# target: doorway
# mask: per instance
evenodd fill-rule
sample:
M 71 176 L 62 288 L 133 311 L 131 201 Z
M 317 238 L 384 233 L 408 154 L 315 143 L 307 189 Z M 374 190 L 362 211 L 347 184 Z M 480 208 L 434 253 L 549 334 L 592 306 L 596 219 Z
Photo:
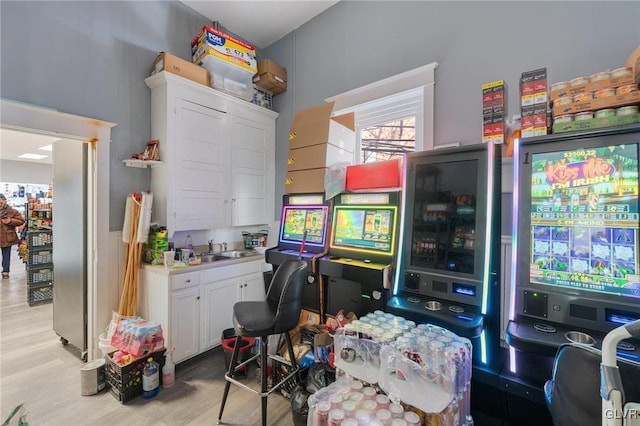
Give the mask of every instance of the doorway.
M 110 261 L 108 254 L 109 210 L 109 146 L 111 129 L 115 124 L 86 117 L 78 116 L 34 105 L 1 99 L 0 127 L 31 133 L 43 134 L 88 144 L 87 191 L 87 202 L 84 216 L 87 226 L 86 243 L 87 293 L 87 361 L 99 357 L 97 341 L 101 330 L 110 320 L 111 311 L 117 306 L 117 297 L 109 291 L 108 268 Z

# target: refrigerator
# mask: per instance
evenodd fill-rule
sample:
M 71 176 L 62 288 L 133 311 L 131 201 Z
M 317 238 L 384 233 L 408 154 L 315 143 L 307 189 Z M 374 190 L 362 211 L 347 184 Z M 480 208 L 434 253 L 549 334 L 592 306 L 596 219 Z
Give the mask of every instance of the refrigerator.
M 75 140 L 63 140 L 53 143 L 53 254 L 54 272 L 53 295 L 53 328 L 64 346 L 85 361 L 87 354 L 87 269 L 86 265 L 87 233 L 86 211 L 87 207 L 87 173 L 89 144 Z

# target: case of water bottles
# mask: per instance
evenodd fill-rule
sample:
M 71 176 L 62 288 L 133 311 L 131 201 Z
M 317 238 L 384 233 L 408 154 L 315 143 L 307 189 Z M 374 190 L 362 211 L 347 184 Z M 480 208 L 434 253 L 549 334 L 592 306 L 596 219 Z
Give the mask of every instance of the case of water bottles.
M 429 416 L 437 416 L 440 425 L 461 424 L 470 412 L 471 355 L 472 351 L 471 341 L 443 328 L 429 324 L 416 324 L 393 314 L 376 311 L 348 324 L 337 330 L 334 339 L 336 358 L 336 367 L 349 377 L 358 379 L 370 384 L 376 384 L 391 399 L 414 407 Z

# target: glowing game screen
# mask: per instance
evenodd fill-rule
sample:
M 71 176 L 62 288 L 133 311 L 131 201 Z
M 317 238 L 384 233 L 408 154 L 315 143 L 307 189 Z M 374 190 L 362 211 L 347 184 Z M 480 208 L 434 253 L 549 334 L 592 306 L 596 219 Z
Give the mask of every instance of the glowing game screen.
M 332 238 L 331 247 L 336 246 L 354 251 L 382 253 L 392 255 L 394 248 L 395 215 L 396 207 L 392 206 L 366 206 L 343 206 L 335 206 L 333 220 L 334 232 Z
M 287 243 L 302 243 L 304 232 L 307 231 L 306 240 L 307 245 L 324 246 L 326 241 L 326 235 L 328 212 L 328 206 L 306 206 L 284 206 L 282 216 L 281 224 L 280 242 Z
M 530 279 L 532 283 L 543 284 L 640 298 L 639 239 L 638 144 L 628 144 L 585 149 L 581 149 L 532 154 L 531 195 L 531 216 Z

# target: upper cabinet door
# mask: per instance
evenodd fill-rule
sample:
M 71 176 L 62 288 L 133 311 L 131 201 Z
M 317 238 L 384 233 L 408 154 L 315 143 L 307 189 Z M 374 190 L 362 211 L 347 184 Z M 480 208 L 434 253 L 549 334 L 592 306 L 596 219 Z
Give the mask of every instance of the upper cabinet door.
M 244 111 L 236 109 L 231 119 L 231 171 L 233 178 L 231 184 L 231 208 L 232 226 L 238 226 L 264 224 L 273 220 L 275 184 L 275 120 L 270 117 L 263 117 L 251 111 Z
M 229 158 L 230 154 L 226 126 L 228 117 L 226 113 L 178 98 L 176 105 L 175 164 L 175 201 L 174 206 L 175 230 L 211 229 L 226 226 L 228 222 L 228 207 L 230 176 Z

